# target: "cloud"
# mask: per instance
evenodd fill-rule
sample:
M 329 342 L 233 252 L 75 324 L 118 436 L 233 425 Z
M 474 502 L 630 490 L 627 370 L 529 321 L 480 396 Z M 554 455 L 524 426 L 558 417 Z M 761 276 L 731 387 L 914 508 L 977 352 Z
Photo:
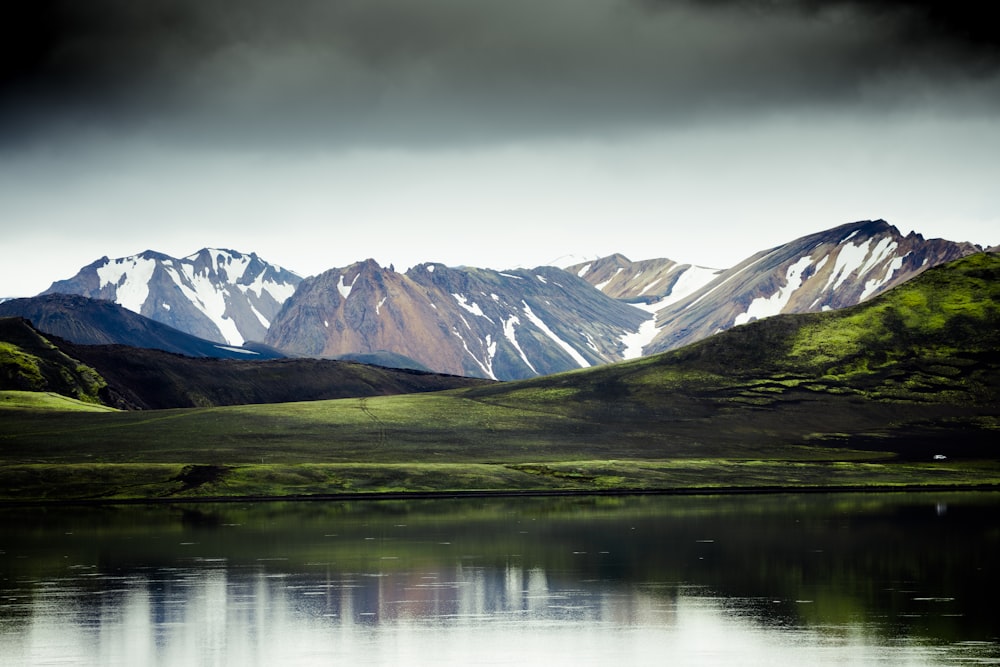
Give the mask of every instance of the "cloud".
M 498 3 L 472 3 L 462 0 L 388 0 L 296 1 L 150 0 L 140 3 L 121 0 L 27 2 L 5 48 L 4 86 L 0 94 L 0 146 L 31 145 L 87 135 L 153 137 L 165 142 L 235 148 L 467 145 L 548 137 L 599 136 L 716 119 L 823 108 L 875 112 L 921 104 L 973 111 L 995 108 L 999 94 L 996 53 L 979 20 L 936 3 L 751 0 L 717 0 L 708 3 L 644 0 L 510 0 Z

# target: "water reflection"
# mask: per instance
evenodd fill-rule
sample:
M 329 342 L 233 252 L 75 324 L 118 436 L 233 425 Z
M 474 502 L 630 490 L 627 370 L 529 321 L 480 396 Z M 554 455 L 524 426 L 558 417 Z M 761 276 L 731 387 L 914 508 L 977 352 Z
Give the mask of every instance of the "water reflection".
M 349 664 L 421 665 L 516 664 L 860 664 L 917 665 L 1000 662 L 996 613 L 1000 536 L 994 519 L 1000 499 L 985 493 L 939 498 L 916 496 L 848 496 L 458 501 L 39 510 L 0 511 L 0 664 L 198 665 Z

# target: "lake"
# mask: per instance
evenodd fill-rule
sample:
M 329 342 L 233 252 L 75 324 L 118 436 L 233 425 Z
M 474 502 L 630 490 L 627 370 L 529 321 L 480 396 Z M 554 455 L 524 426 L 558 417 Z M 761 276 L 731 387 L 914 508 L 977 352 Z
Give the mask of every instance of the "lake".
M 923 493 L 515 498 L 410 501 L 211 504 L 0 509 L 0 665 L 502 665 L 915 665 L 1000 664 L 1000 493 Z

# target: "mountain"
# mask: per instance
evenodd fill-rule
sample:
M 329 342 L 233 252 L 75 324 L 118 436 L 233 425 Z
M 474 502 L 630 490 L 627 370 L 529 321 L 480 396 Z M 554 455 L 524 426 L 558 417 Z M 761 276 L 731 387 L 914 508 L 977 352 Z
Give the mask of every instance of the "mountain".
M 196 357 L 259 359 L 275 358 L 283 355 L 262 345 L 249 345 L 245 347 L 236 347 L 205 340 L 142 316 L 111 302 L 75 295 L 55 293 L 29 298 L 13 299 L 0 304 L 0 317 L 22 317 L 31 321 L 38 330 L 81 344 L 117 344 L 156 349 Z
M 599 292 L 579 277 L 554 267 L 498 271 L 465 267 L 454 268 L 432 263 L 418 265 L 402 274 L 369 260 L 304 280 L 273 321 L 265 343 L 290 355 L 337 357 L 347 354 L 391 353 L 404 356 L 438 372 L 508 380 L 619 361 L 628 353 L 627 336 L 635 333 L 648 314 Z
M 680 347 L 738 325 L 778 314 L 818 312 L 853 306 L 907 281 L 932 267 L 983 250 L 976 245 L 937 239 L 926 239 L 915 233 L 904 236 L 893 226 L 882 220 L 856 222 L 802 237 L 780 246 L 757 253 L 735 266 L 718 274 L 715 278 L 682 299 L 648 306 L 655 309 L 656 332 L 642 351 L 646 355 Z
M 247 255 L 231 250 L 205 248 L 192 255 L 179 259 L 151 251 L 112 260 L 104 257 L 83 268 L 72 278 L 55 282 L 43 294 L 65 293 L 112 301 L 132 311 L 200 338 L 238 347 L 247 341 L 262 341 L 273 318 L 301 281 L 301 277 L 279 266 L 267 263 L 253 253 Z
M 579 447 L 609 447 L 606 458 L 712 456 L 723 448 L 739 458 L 771 457 L 782 442 L 805 449 L 816 444 L 891 452 L 904 459 L 930 460 L 933 453 L 995 460 L 997 428 L 1000 424 L 1000 255 L 977 253 L 940 266 L 858 305 L 837 311 L 775 316 L 732 329 L 675 350 L 604 367 L 467 390 L 461 395 L 489 405 L 530 410 L 539 417 L 538 432 L 523 435 L 531 441 L 555 440 L 559 428 Z M 543 434 L 545 418 L 554 420 L 551 433 Z

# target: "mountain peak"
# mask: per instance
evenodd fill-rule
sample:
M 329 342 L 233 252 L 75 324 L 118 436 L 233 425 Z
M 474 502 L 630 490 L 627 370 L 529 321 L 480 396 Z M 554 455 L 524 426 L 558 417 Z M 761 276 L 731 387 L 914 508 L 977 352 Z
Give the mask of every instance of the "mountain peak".
M 81 269 L 73 278 L 55 282 L 43 294 L 62 292 L 111 301 L 156 321 L 208 340 L 238 346 L 249 340 L 262 340 L 273 318 L 301 280 L 299 276 L 278 266 L 266 263 L 254 254 L 247 255 L 230 249 L 204 248 L 193 254 L 179 259 L 151 250 L 113 260 L 104 258 Z

